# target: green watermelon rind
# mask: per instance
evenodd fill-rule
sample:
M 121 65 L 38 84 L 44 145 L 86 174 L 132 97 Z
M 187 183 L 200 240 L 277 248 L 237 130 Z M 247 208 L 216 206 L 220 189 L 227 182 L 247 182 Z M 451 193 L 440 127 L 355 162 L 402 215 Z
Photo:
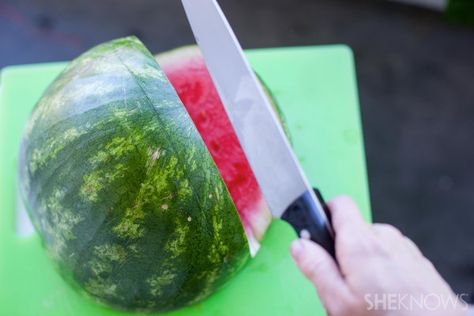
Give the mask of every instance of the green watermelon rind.
M 137 38 L 129 37 L 101 44 L 75 59 L 50 86 L 36 106 L 26 126 L 21 146 L 19 176 L 20 189 L 34 226 L 41 236 L 46 250 L 65 279 L 100 302 L 125 310 L 167 311 L 198 302 L 217 290 L 243 266 L 249 257 L 248 243 L 233 202 L 213 161 L 196 129 L 171 85 L 152 56 Z

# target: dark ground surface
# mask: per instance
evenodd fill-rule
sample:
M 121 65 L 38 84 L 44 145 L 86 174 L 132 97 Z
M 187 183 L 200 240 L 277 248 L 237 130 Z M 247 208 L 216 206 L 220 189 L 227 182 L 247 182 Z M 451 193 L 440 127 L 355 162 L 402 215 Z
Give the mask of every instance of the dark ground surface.
M 352 47 L 356 59 L 372 200 L 375 221 L 387 222 L 395 225 L 416 242 L 458 293 L 469 293 L 474 301 L 474 138 L 474 28 L 456 26 L 446 22 L 440 14 L 384 1 L 322 0 L 220 0 L 244 48 L 345 43 Z M 0 0 L 0 68 L 7 65 L 72 59 L 91 46 L 110 39 L 131 34 L 138 35 L 154 53 L 190 43 L 193 39 L 178 0 L 101 0 L 63 1 L 59 0 L 13 1 Z

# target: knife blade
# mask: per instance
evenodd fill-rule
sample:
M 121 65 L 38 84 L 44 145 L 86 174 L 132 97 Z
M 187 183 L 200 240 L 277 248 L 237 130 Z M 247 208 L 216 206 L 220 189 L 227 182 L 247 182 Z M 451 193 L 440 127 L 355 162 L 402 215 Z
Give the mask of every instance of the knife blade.
M 206 64 L 227 113 L 271 212 L 274 217 L 284 219 L 292 225 L 300 236 L 309 237 L 322 246 L 334 256 L 334 237 L 327 214 L 327 208 L 319 193 L 313 191 L 287 139 L 276 114 L 248 62 L 236 37 L 216 0 L 182 0 L 183 5 L 197 43 L 201 50 Z

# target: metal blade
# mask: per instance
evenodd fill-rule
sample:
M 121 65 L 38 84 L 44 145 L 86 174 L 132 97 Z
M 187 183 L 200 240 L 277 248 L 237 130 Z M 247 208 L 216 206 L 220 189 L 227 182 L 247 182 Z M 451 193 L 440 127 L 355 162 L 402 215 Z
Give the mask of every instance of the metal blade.
M 307 190 L 312 191 L 293 152 L 275 113 L 261 86 L 247 61 L 234 33 L 219 6 L 215 0 L 182 0 L 189 21 L 197 42 L 203 54 L 205 62 L 241 144 L 266 200 L 274 217 L 280 217 L 287 207 L 297 198 Z

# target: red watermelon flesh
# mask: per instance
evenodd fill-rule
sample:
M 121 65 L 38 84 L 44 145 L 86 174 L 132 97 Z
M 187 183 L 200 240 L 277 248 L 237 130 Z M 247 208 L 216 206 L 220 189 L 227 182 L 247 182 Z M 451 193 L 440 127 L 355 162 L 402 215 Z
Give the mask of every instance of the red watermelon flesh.
M 190 46 L 173 50 L 157 56 L 157 60 L 181 99 L 211 154 L 236 206 L 247 235 L 252 253 L 253 255 L 258 249 L 259 243 L 271 220 L 271 214 L 242 148 L 224 108 L 210 75 L 206 67 L 202 56 L 198 48 L 194 46 Z

